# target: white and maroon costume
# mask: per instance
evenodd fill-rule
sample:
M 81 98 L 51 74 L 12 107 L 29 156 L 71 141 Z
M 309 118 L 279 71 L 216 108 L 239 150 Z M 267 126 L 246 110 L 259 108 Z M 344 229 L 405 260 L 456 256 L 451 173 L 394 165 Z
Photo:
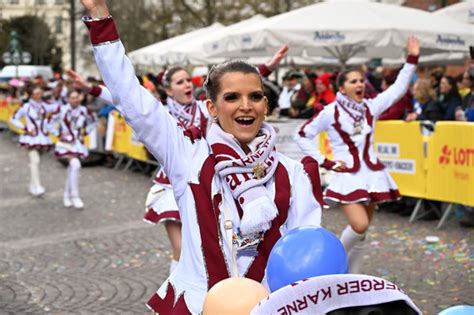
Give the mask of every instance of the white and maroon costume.
M 182 250 L 179 263 L 174 271 L 157 292 L 148 302 L 148 306 L 160 314 L 195 314 L 202 311 L 203 302 L 209 288 L 221 280 L 228 278 L 236 265 L 232 264 L 234 247 L 227 245 L 242 227 L 241 214 L 244 219 L 247 214 L 240 211 L 240 204 L 245 205 L 243 198 L 236 200 L 228 177 L 224 180 L 215 168 L 220 163 L 227 164 L 226 158 L 215 156 L 213 152 L 219 145 L 211 149 L 210 144 L 195 128 L 184 130 L 177 125 L 176 121 L 159 101 L 141 87 L 135 76 L 133 67 L 126 57 L 112 18 L 95 20 L 86 20 L 98 65 L 106 85 L 110 88 L 114 101 L 141 141 L 158 160 L 169 177 L 179 208 L 182 225 Z M 268 205 L 276 209 L 275 217 L 256 246 L 256 256 L 237 256 L 237 274 L 263 282 L 268 256 L 276 241 L 289 230 L 304 225 L 320 225 L 322 195 L 317 172 L 318 164 L 314 161 L 304 164 L 292 160 L 272 150 L 270 157 L 279 162 L 272 166 L 273 174 L 261 187 L 272 200 Z M 248 174 L 233 174 L 237 180 L 242 180 Z M 230 225 L 231 238 L 228 235 Z
M 60 122 L 59 131 L 59 140 L 55 146 L 55 155 L 59 157 L 69 156 L 72 157 L 84 158 L 88 156 L 88 150 L 84 142 L 84 137 L 91 132 L 94 127 L 95 129 L 95 119 L 93 115 L 85 106 L 81 105 L 73 109 L 69 103 L 60 107 L 59 111 L 52 119 Z
M 50 104 L 43 102 L 37 102 L 31 99 L 22 105 L 14 114 L 10 119 L 10 122 L 17 128 L 22 129 L 26 132 L 20 136 L 19 141 L 20 144 L 28 149 L 33 149 L 37 150 L 42 149 L 48 149 L 52 146 L 52 142 L 49 136 L 51 129 L 50 121 L 48 114 L 58 111 L 58 104 L 54 103 Z M 27 122 L 25 126 L 20 120 L 23 116 Z
M 180 221 L 179 211 L 176 203 L 171 184 L 162 167 L 160 167 L 154 179 L 154 184 L 150 189 L 146 199 L 144 221 L 155 224 L 167 221 Z M 175 118 L 179 126 L 186 130 L 194 133 L 199 132 L 204 137 L 206 137 L 210 117 L 205 102 L 200 100 L 193 100 L 191 104 L 187 105 L 182 105 L 169 96 L 166 101 L 166 108 L 173 118 Z M 112 96 L 107 88 L 102 86 L 94 86 L 90 92 L 92 96 L 99 97 L 110 104 L 113 104 Z M 258 67 L 260 74 L 264 77 L 268 77 L 272 71 L 265 65 L 263 64 Z
M 169 179 L 166 175 L 163 167 L 160 167 L 154 179 L 154 183 L 149 192 L 145 203 L 146 211 L 144 218 L 145 221 L 155 224 L 166 221 L 180 221 L 179 211 L 175 199 Z M 200 133 L 204 138 L 206 135 L 209 122 L 209 114 L 204 101 L 195 100 L 189 105 L 184 105 L 180 104 L 168 96 L 166 107 L 171 116 L 176 119 L 180 127 L 191 132 L 192 129 L 196 133 Z
M 323 154 L 319 151 L 319 147 L 314 140 L 322 131 L 327 131 L 334 155 L 334 160 L 345 162 L 347 167 L 346 171 L 337 173 L 332 179 L 324 194 L 324 201 L 331 205 L 339 203 L 348 204 L 361 202 L 367 204 L 395 200 L 400 197 L 397 186 L 373 151 L 373 138 L 375 130 L 375 124 L 379 116 L 406 93 L 412 76 L 415 71 L 418 57 L 409 56 L 406 63 L 400 72 L 395 83 L 386 90 L 373 99 L 364 99 L 362 103 L 357 103 L 347 98 L 339 92 L 336 101 L 324 107 L 324 110 L 309 119 L 300 129 L 295 139 L 305 154 L 311 156 L 322 166 L 328 169 L 335 168 L 335 162 L 327 160 Z
M 179 211 L 176 203 L 171 184 L 162 167 L 160 167 L 154 179 L 154 184 L 150 189 L 146 199 L 144 221 L 155 224 L 166 221 L 180 221 Z M 183 105 L 176 102 L 172 98 L 168 97 L 166 107 L 171 116 L 175 118 L 181 128 L 198 133 L 205 137 L 209 123 L 209 115 L 204 101 L 194 100 L 190 105 Z M 98 97 L 110 104 L 114 103 L 110 92 L 105 86 L 94 86 L 90 92 L 91 95 Z

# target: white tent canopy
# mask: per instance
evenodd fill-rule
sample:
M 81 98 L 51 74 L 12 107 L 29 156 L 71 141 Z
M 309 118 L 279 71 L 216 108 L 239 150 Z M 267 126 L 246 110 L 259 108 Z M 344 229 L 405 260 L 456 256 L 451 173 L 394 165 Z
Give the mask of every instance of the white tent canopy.
M 197 36 L 186 42 L 181 43 L 167 50 L 166 54 L 167 60 L 169 64 L 197 64 L 204 65 L 216 63 L 223 61 L 223 58 L 207 58 L 204 52 L 203 42 L 211 38 L 217 41 L 224 39 L 228 34 L 245 27 L 252 27 L 259 24 L 267 18 L 262 15 L 256 15 L 250 18 L 214 31 L 205 33 L 200 36 Z
M 226 37 L 226 34 L 237 30 L 243 27 L 251 27 L 267 18 L 259 14 L 253 17 L 231 25 L 226 27 L 219 24 L 204 28 L 169 39 L 140 49 L 132 52 L 128 55 L 134 63 L 145 65 L 187 64 L 206 65 L 223 61 L 225 58 L 207 58 L 203 52 L 204 48 L 202 43 L 210 38 L 218 40 Z
M 174 37 L 142 48 L 129 53 L 129 57 L 135 64 L 147 66 L 151 67 L 156 66 L 162 66 L 168 64 L 176 64 L 207 65 L 219 63 L 224 61 L 229 58 L 221 57 L 208 58 L 204 53 L 204 44 L 209 38 L 213 38 L 213 42 L 217 44 L 224 39 L 230 34 L 242 28 L 257 25 L 267 18 L 261 15 L 257 15 L 251 18 L 231 25 L 226 27 L 217 23 L 211 26 Z M 336 66 L 339 64 L 338 59 L 333 57 L 322 57 L 292 56 L 284 60 L 282 64 L 309 65 Z M 243 56 L 251 64 L 261 64 L 268 61 L 269 56 L 251 57 L 253 56 Z M 347 64 L 361 64 L 367 61 L 367 58 L 352 58 Z M 273 54 L 277 49 L 272 52 Z
M 469 1 L 461 2 L 451 5 L 433 12 L 434 15 L 450 18 L 459 22 L 474 24 L 474 1 L 470 0 Z
M 214 23 L 213 25 L 173 37 L 128 53 L 128 57 L 129 56 L 133 63 L 137 64 L 150 65 L 161 65 L 166 64 L 165 53 L 173 47 L 182 43 L 186 43 L 195 38 L 203 38 L 206 34 L 215 32 L 217 30 L 222 29 L 225 27 L 219 23 Z
M 402 58 L 405 54 L 406 39 L 410 35 L 415 35 L 420 39 L 422 48 L 422 55 L 429 55 L 442 52 L 461 52 L 468 51 L 469 45 L 474 45 L 474 30 L 464 24 L 420 10 L 393 5 L 370 2 L 348 1 L 336 1 L 319 3 L 288 12 L 268 19 L 256 25 L 239 29 L 218 42 L 213 40 L 205 43 L 205 50 L 209 57 L 271 56 L 276 49 L 286 42 L 290 47 L 289 56 L 300 56 L 305 54 L 309 57 L 334 57 L 343 63 L 353 57 L 380 58 Z

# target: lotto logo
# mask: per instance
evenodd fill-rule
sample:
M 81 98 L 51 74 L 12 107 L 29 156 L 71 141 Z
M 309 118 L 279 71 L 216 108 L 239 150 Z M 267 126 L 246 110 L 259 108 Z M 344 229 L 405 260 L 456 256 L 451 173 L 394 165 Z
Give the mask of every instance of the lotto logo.
M 439 158 L 439 164 L 449 164 L 452 151 L 449 149 L 448 145 L 444 145 L 441 151 L 441 154 Z
M 474 148 L 456 148 L 458 147 L 451 148 L 447 145 L 444 145 L 441 150 L 441 153 L 438 160 L 438 164 L 445 165 L 452 164 L 462 166 L 467 166 L 474 167 Z

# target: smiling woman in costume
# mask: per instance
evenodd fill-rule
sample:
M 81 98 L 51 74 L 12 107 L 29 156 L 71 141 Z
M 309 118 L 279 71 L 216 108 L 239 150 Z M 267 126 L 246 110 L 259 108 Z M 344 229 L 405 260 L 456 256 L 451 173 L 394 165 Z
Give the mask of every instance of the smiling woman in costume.
M 175 118 L 179 126 L 189 132 L 200 133 L 201 136 L 205 137 L 210 124 L 209 120 L 210 116 L 207 109 L 205 101 L 195 99 L 191 75 L 182 66 L 175 66 L 165 71 L 163 75 L 162 84 L 166 91 L 167 97 L 165 102 L 166 108 L 173 118 Z M 153 224 L 164 223 L 172 248 L 172 257 L 170 265 L 170 273 L 174 270 L 179 260 L 181 251 L 181 221 L 178 208 L 175 199 L 170 181 L 162 167 L 160 167 L 154 179 L 154 184 L 149 191 L 145 203 L 146 211 L 144 217 L 145 221 Z M 75 83 L 79 87 L 88 90 L 91 95 L 98 97 L 110 104 L 114 103 L 109 90 L 104 86 L 94 86 L 84 80 L 74 71 L 68 70 L 68 75 Z M 288 45 L 283 45 L 272 57 L 266 64 L 261 64 L 258 68 L 259 73 L 265 77 L 270 75 L 287 53 L 288 49 Z
M 140 139 L 161 164 L 169 178 L 179 208 L 182 225 L 182 248 L 180 260 L 175 270 L 148 302 L 148 307 L 161 314 L 188 314 L 201 312 L 207 291 L 216 283 L 231 276 L 241 276 L 264 282 L 265 270 L 269 253 L 276 241 L 289 230 L 304 225 L 320 225 L 321 215 L 319 178 L 317 174 L 317 163 L 302 164 L 292 160 L 281 154 L 275 148 L 276 134 L 273 128 L 264 121 L 268 103 L 263 93 L 262 80 L 256 68 L 242 61 L 230 61 L 214 67 L 209 74 L 206 82 L 207 94 L 207 108 L 214 121 L 208 130 L 206 138 L 197 130 L 190 132 L 179 127 L 160 102 L 139 85 L 130 62 L 126 57 L 124 49 L 104 0 L 80 0 L 93 17 L 84 19 L 89 29 L 98 66 L 117 106 Z M 313 182 L 307 174 L 312 174 Z
M 373 140 L 376 122 L 381 113 L 399 100 L 406 92 L 409 86 L 411 78 L 415 71 L 420 49 L 418 39 L 411 37 L 407 40 L 408 59 L 393 85 L 373 99 L 364 99 L 365 87 L 363 74 L 357 70 L 348 70 L 341 73 L 337 81 L 339 91 L 336 96 L 336 100 L 306 122 L 294 138 L 305 154 L 309 155 L 325 168 L 337 172 L 324 193 L 324 201 L 333 206 L 337 205 L 341 206 L 349 222 L 342 234 L 341 239 L 349 258 L 349 273 L 359 273 L 363 257 L 363 246 L 376 203 L 390 201 L 398 199 L 400 195 L 395 183 L 376 156 L 373 150 Z M 327 160 L 319 150 L 319 146 L 315 144 L 314 140 L 322 131 L 327 131 L 334 156 L 334 161 Z

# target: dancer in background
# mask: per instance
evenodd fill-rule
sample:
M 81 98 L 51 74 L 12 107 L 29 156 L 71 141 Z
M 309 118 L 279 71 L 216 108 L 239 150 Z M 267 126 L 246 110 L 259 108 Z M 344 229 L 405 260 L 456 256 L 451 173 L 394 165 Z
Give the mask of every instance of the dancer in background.
M 365 87 L 363 74 L 357 70 L 348 70 L 341 73 L 337 81 L 339 90 L 336 96 L 336 101 L 324 107 L 322 111 L 311 118 L 303 125 L 294 138 L 305 154 L 309 155 L 325 168 L 337 172 L 324 193 L 324 200 L 331 206 L 340 205 L 348 220 L 349 224 L 342 233 L 341 239 L 349 258 L 349 272 L 354 273 L 359 273 L 363 258 L 363 246 L 376 203 L 395 200 L 401 197 L 395 183 L 373 151 L 373 140 L 375 129 L 375 123 L 381 114 L 404 95 L 409 87 L 411 78 L 415 71 L 420 49 L 418 39 L 411 37 L 407 40 L 408 59 L 393 85 L 372 99 L 364 99 Z M 335 161 L 328 160 L 319 150 L 319 146 L 315 144 L 314 140 L 321 132 L 327 130 Z
M 63 198 L 63 203 L 65 207 L 69 207 L 73 206 L 79 209 L 83 208 L 84 204 L 80 197 L 79 190 L 79 172 L 81 168 L 81 159 L 88 157 L 88 150 L 84 142 L 84 137 L 92 131 L 96 127 L 94 115 L 84 106 L 80 104 L 81 100 L 80 93 L 74 90 L 68 93 L 68 103 L 60 107 L 59 111 L 52 117 L 53 121 L 59 121 L 60 123 L 58 134 L 59 140 L 55 146 L 55 155 L 62 158 L 67 158 L 68 162 L 68 166 Z
M 231 276 L 243 276 L 263 282 L 268 256 L 277 239 L 291 229 L 304 225 L 320 226 L 321 207 L 316 197 L 320 189 L 317 173 L 317 163 L 311 163 L 306 171 L 301 163 L 291 160 L 275 150 L 276 131 L 264 121 L 268 103 L 263 93 L 262 80 L 256 68 L 242 61 L 231 61 L 214 67 L 208 75 L 206 82 L 207 99 L 206 106 L 213 121 L 204 139 L 200 132 L 185 132 L 168 113 L 160 102 L 140 86 L 118 36 L 114 23 L 103 0 L 80 0 L 93 17 L 85 22 L 89 28 L 97 62 L 103 78 L 119 108 L 140 139 L 161 164 L 173 185 L 173 191 L 178 204 L 182 223 L 182 249 L 179 262 L 175 270 L 149 301 L 148 306 L 160 314 L 188 314 L 201 312 L 206 293 L 214 284 Z
M 20 135 L 19 141 L 20 145 L 24 147 L 28 150 L 30 173 L 30 177 L 29 192 L 34 196 L 39 196 L 45 193 L 45 188 L 41 185 L 40 176 L 40 153 L 49 150 L 52 145 L 52 141 L 49 136 L 50 128 L 50 122 L 49 115 L 58 110 L 58 104 L 54 102 L 52 103 L 47 103 L 43 101 L 43 88 L 37 87 L 33 89 L 28 101 L 23 104 L 14 114 L 10 120 L 13 126 L 23 130 L 23 134 Z M 24 124 L 19 120 L 24 117 L 26 124 Z

